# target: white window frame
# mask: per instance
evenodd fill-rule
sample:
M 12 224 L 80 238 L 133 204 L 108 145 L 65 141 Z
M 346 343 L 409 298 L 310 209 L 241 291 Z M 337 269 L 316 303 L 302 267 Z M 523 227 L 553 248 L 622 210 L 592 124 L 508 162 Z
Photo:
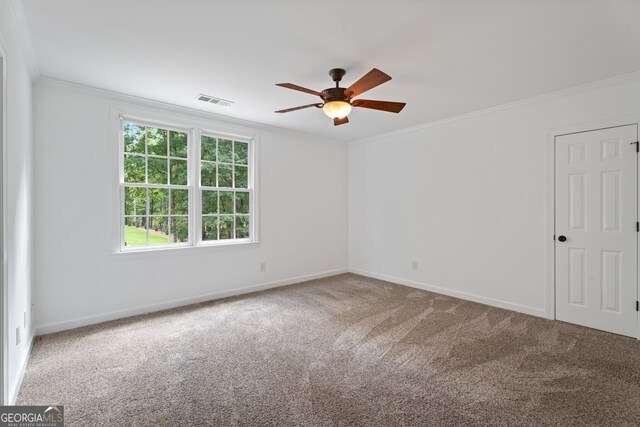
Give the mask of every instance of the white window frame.
M 198 122 L 190 126 L 187 120 L 177 124 L 162 120 L 147 119 L 148 115 L 143 116 L 125 115 L 118 113 L 118 121 L 118 209 L 118 226 L 116 252 L 123 253 L 151 252 L 190 248 L 224 246 L 253 243 L 258 243 L 257 157 L 257 135 L 246 134 L 233 132 L 225 132 L 224 126 L 207 126 Z M 189 189 L 189 211 L 187 216 L 189 223 L 189 238 L 187 242 L 140 246 L 125 246 L 125 187 L 154 188 L 164 188 Z M 129 123 L 187 133 L 187 162 L 188 172 L 187 185 L 124 183 L 124 123 Z M 243 142 L 248 143 L 248 189 L 240 189 L 221 187 L 207 187 L 201 185 L 200 176 L 201 136 L 207 136 Z M 240 239 L 211 240 L 207 241 L 202 239 L 202 202 L 201 197 L 203 188 L 211 190 L 224 191 L 232 191 L 241 190 L 249 193 L 249 237 Z M 233 177 L 235 184 L 235 173 Z

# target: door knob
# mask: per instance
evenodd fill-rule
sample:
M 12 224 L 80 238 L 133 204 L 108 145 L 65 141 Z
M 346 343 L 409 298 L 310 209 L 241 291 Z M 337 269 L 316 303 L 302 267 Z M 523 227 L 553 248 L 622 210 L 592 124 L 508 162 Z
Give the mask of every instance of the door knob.
M 563 242 L 565 242 L 567 240 L 566 236 L 562 235 L 561 234 L 558 238 L 558 241 Z

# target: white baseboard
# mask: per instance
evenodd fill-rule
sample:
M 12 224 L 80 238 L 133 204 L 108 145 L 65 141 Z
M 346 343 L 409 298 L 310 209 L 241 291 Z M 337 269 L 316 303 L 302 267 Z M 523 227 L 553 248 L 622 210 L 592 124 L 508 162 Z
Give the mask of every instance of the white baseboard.
M 204 294 L 147 305 L 95 315 L 41 325 L 36 328 L 36 336 L 42 335 L 118 319 L 198 303 L 269 289 L 293 284 L 306 281 L 328 277 L 349 272 L 347 268 L 331 270 L 313 274 L 285 279 L 277 281 L 227 290 Z
M 32 350 L 34 345 L 35 337 L 35 333 L 31 335 L 29 347 L 26 353 L 23 357 L 19 366 L 18 370 L 19 374 L 17 380 L 13 385 L 9 391 L 8 399 L 9 405 L 15 405 L 16 401 L 26 370 L 28 363 L 30 359 Z
M 362 270 L 354 268 L 349 268 L 349 272 L 360 275 L 393 283 L 407 286 L 457 298 L 518 312 L 543 318 L 547 317 L 546 310 L 497 299 L 477 295 L 459 291 L 409 280 L 386 275 Z

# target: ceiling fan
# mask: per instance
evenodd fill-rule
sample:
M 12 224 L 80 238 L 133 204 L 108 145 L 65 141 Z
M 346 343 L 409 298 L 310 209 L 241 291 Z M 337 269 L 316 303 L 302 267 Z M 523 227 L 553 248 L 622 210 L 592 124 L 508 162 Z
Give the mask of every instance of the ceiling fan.
M 344 69 L 337 68 L 329 70 L 329 74 L 335 83 L 335 88 L 328 88 L 319 92 L 289 83 L 279 83 L 275 85 L 319 96 L 323 102 L 311 104 L 275 111 L 277 113 L 284 113 L 312 107 L 322 108 L 325 114 L 334 120 L 334 127 L 349 122 L 347 115 L 351 112 L 352 107 L 366 108 L 390 112 L 399 113 L 404 107 L 406 103 L 362 99 L 352 100 L 352 98 L 365 92 L 390 80 L 390 76 L 375 68 L 362 77 L 346 89 L 339 86 L 340 81 L 346 72 Z

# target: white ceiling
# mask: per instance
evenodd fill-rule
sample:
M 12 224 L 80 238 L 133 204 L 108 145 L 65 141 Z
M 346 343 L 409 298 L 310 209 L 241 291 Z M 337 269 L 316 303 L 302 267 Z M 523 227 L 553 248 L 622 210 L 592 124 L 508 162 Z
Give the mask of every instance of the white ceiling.
M 24 9 L 41 75 L 342 140 L 352 140 L 400 129 L 640 70 L 640 0 L 486 0 L 450 1 L 299 0 L 279 1 L 249 0 L 23 0 Z M 274 86 L 279 82 L 289 82 L 317 90 L 333 86 L 327 71 L 335 67 L 346 68 L 345 87 L 375 66 L 394 78 L 360 98 L 408 102 L 400 115 L 356 108 L 350 116 L 351 123 L 337 127 L 319 110 L 314 108 L 278 115 L 273 110 L 316 102 L 318 97 Z M 232 107 L 210 105 L 194 100 L 200 92 L 235 101 Z

